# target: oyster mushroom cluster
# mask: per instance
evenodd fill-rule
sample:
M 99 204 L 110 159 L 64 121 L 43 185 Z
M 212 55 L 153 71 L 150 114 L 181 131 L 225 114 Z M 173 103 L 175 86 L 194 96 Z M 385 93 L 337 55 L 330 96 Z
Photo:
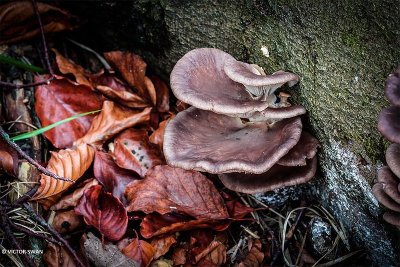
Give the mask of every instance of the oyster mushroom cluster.
M 247 193 L 263 192 L 309 181 L 315 174 L 317 163 L 316 154 L 319 143 L 312 135 L 303 131 L 300 116 L 306 112 L 302 105 L 290 105 L 287 99 L 290 95 L 281 92 L 278 97 L 274 92 L 284 84 L 292 86 L 299 81 L 299 76 L 281 70 L 267 76 L 261 67 L 238 61 L 229 54 L 217 49 L 209 48 L 200 48 L 188 52 L 177 62 L 171 74 L 171 88 L 177 98 L 191 106 L 172 119 L 165 129 L 163 150 L 168 164 L 175 167 L 217 174 L 224 185 L 231 190 Z
M 385 89 L 385 95 L 391 104 L 392 105 L 382 110 L 378 119 L 378 129 L 385 138 L 392 142 L 386 151 L 385 155 L 387 166 L 384 167 L 378 170 L 378 182 L 373 187 L 373 193 L 379 202 L 384 206 L 390 210 L 385 212 L 383 216 L 384 220 L 393 225 L 400 226 L 400 68 L 399 68 L 387 78 Z

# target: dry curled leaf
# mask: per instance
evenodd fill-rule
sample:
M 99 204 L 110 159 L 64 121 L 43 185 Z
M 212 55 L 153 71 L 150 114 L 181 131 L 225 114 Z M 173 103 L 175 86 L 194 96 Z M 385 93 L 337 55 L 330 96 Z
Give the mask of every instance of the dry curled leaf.
M 163 145 L 164 135 L 165 129 L 170 120 L 174 118 L 176 116 L 172 114 L 169 118 L 159 123 L 159 125 L 157 129 L 153 132 L 149 138 L 149 141 L 154 144 L 158 145 L 161 150 L 163 149 Z
M 95 117 L 91 126 L 85 136 L 76 141 L 76 144 L 84 143 L 97 145 L 101 144 L 116 134 L 127 128 L 129 128 L 137 124 L 145 122 L 150 119 L 150 114 L 151 108 L 147 108 L 142 111 L 133 110 L 129 108 L 119 106 L 111 101 L 104 101 L 101 113 Z
M 13 43 L 32 38 L 40 34 L 40 30 L 36 14 L 35 13 L 31 1 L 11 1 L 0 6 L 0 45 L 3 44 Z M 73 30 L 77 25 L 77 18 L 71 15 L 67 12 L 54 6 L 44 3 L 38 2 L 37 4 L 39 13 L 41 17 L 44 33 L 53 32 L 57 32 L 65 30 Z
M 86 236 L 83 236 L 83 248 L 84 252 L 88 259 L 92 262 L 94 266 L 99 267 L 140 267 L 140 265 L 135 261 L 125 256 L 115 245 L 111 244 L 103 244 L 99 239 L 89 232 Z
M 60 200 L 49 209 L 54 210 L 59 210 L 66 209 L 71 207 L 75 207 L 77 205 L 85 190 L 90 187 L 99 184 L 97 180 L 92 178 L 92 179 L 85 180 L 82 185 L 71 193 L 60 198 Z
M 69 232 L 70 232 L 76 229 L 80 226 L 83 225 L 83 221 L 81 216 L 77 215 L 74 210 L 70 210 L 66 211 L 57 211 L 52 223 L 53 228 L 58 232 L 63 234 Z
M 11 147 L 2 139 L 0 139 L 0 174 L 4 172 L 15 177 L 17 177 L 18 173 L 18 155 L 16 151 Z
M 102 96 L 95 92 L 89 87 L 85 85 L 80 85 L 65 78 L 58 77 L 47 84 L 41 85 L 36 88 L 35 95 L 35 110 L 41 122 L 43 127 L 81 113 L 98 110 L 102 107 L 103 100 Z M 45 136 L 55 147 L 60 148 L 70 147 L 75 140 L 84 136 L 89 129 L 95 116 L 93 115 L 87 115 L 62 124 L 44 133 Z M 49 76 L 36 76 L 35 82 L 41 81 Z
M 86 224 L 91 225 L 98 229 L 103 236 L 113 241 L 121 239 L 127 230 L 128 218 L 127 213 L 121 202 L 111 194 L 103 191 L 101 185 L 96 185 L 86 189 L 79 203 L 75 208 L 75 212 L 83 216 Z
M 143 180 L 128 185 L 125 194 L 129 202 L 128 211 L 142 211 L 146 213 L 157 212 L 161 214 L 165 214 L 171 212 L 181 212 L 197 219 L 215 220 L 220 219 L 225 219 L 229 217 L 221 196 L 212 182 L 199 172 L 185 170 L 178 168 L 174 168 L 167 165 L 159 165 L 149 170 L 146 176 Z
M 151 244 L 155 250 L 153 258 L 156 259 L 166 254 L 169 250 L 171 246 L 177 242 L 175 235 L 168 235 L 157 238 L 155 238 L 151 240 Z
M 90 166 L 94 158 L 94 149 L 86 144 L 81 144 L 71 149 L 67 149 L 56 152 L 51 152 L 52 155 L 48 163 L 47 168 L 50 171 L 62 177 L 71 179 L 75 181 L 81 177 Z M 42 204 L 47 209 L 55 203 L 60 198 L 60 193 L 64 191 L 73 184 L 70 182 L 56 179 L 42 174 L 40 180 L 40 186 L 36 193 L 31 200 L 36 200 Z
M 241 262 L 235 265 L 235 266 L 240 267 L 258 267 L 262 266 L 262 263 L 264 259 L 264 254 L 262 251 L 262 245 L 260 240 L 256 239 L 249 245 L 249 250 L 248 254 L 245 259 Z
M 116 164 L 122 168 L 131 170 L 136 172 L 139 176 L 144 177 L 148 170 L 155 166 L 160 165 L 165 163 L 161 154 L 161 152 L 157 146 L 149 142 L 147 131 L 143 129 L 138 130 L 130 128 L 126 130 L 120 134 L 115 138 L 113 155 L 115 159 Z
M 105 190 L 111 193 L 116 197 L 121 200 L 122 203 L 126 203 L 126 200 L 124 194 L 127 185 L 131 182 L 135 180 L 140 178 L 137 174 L 129 170 L 121 168 L 115 163 L 111 155 L 100 151 L 96 151 L 94 163 L 94 174 L 97 180 L 104 186 Z
M 83 67 L 75 63 L 71 60 L 64 57 L 55 49 L 52 49 L 56 56 L 56 62 L 59 69 L 61 73 L 66 74 L 73 74 L 77 83 L 83 85 L 85 85 L 93 89 L 93 85 L 88 78 L 88 77 L 92 76 L 91 74 L 86 71 Z
M 50 243 L 48 243 L 45 253 L 43 255 L 43 259 L 46 264 L 46 266 L 51 267 L 75 267 L 76 265 L 73 259 L 65 249 L 61 246 L 56 244 Z
M 139 240 L 138 238 L 134 238 L 129 245 L 128 245 L 121 250 L 123 254 L 132 259 L 136 261 L 139 265 L 140 266 L 145 267 L 149 266 L 149 265 L 153 259 L 155 250 L 154 249 L 152 245 L 147 242 L 143 240 Z
M 146 69 L 147 65 L 140 56 L 130 52 L 113 51 L 111 52 L 104 53 L 105 58 L 117 69 L 128 84 L 137 89 L 139 96 L 147 100 L 148 103 L 154 105 L 156 104 L 156 94 L 154 86 L 149 78 L 145 76 Z

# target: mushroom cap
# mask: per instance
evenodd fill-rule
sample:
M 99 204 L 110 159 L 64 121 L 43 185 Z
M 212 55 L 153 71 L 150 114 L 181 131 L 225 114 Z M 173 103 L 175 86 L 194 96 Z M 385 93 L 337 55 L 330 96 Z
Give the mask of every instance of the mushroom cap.
M 378 129 L 384 137 L 385 137 L 390 141 L 396 143 L 400 143 L 400 106 L 391 106 L 382 110 L 379 115 L 378 120 Z
M 394 73 L 390 74 L 386 81 L 385 92 L 385 94 L 390 103 L 397 106 L 400 106 L 400 68 L 398 68 Z
M 260 193 L 288 186 L 291 186 L 307 182 L 315 175 L 317 164 L 317 159 L 315 156 L 312 160 L 307 160 L 307 164 L 304 166 L 289 167 L 276 164 L 270 169 L 267 172 L 259 174 L 237 173 L 219 174 L 219 177 L 224 186 L 231 190 L 239 192 L 251 194 L 256 193 Z
M 278 165 L 289 166 L 303 166 L 307 164 L 306 160 L 314 158 L 317 152 L 317 148 L 320 147 L 319 141 L 310 134 L 304 131 L 303 131 L 300 138 L 299 142 L 283 157 L 278 161 Z
M 400 214 L 396 212 L 393 212 L 389 211 L 384 213 L 383 218 L 385 221 L 391 224 L 396 226 L 400 226 Z
M 299 80 L 299 76 L 293 73 L 282 71 L 278 71 L 270 75 L 263 75 L 259 73 L 256 68 L 250 64 L 238 61 L 233 58 L 228 58 L 224 66 L 224 70 L 227 76 L 234 81 L 246 86 L 265 87 L 274 90 L 280 87 L 287 82 L 290 87 L 296 84 Z
M 388 148 L 385 155 L 387 164 L 391 170 L 396 176 L 400 178 L 400 144 L 392 143 Z
M 382 184 L 382 188 L 383 190 L 386 194 L 388 196 L 394 201 L 398 204 L 400 204 L 400 193 L 398 188 L 399 184 L 399 180 L 392 172 L 389 168 L 385 166 L 378 170 L 378 182 Z
M 164 155 L 169 165 L 186 169 L 203 171 L 211 173 L 243 172 L 262 173 L 269 169 L 292 148 L 296 145 L 300 138 L 302 127 L 301 121 L 298 117 L 279 121 L 269 126 L 264 122 L 251 122 L 243 123 L 241 119 L 198 109 L 193 107 L 181 112 L 167 125 L 164 136 Z
M 221 114 L 235 115 L 250 112 L 263 110 L 276 100 L 274 94 L 266 101 L 256 100 L 252 98 L 243 85 L 235 82 L 228 77 L 223 70 L 225 62 L 229 59 L 234 59 L 232 56 L 218 49 L 210 48 L 201 48 L 192 50 L 186 54 L 177 62 L 172 71 L 170 79 L 172 91 L 178 99 L 186 103 L 203 110 L 209 110 Z
M 372 191 L 375 197 L 382 205 L 391 210 L 398 212 L 400 212 L 400 205 L 397 203 L 392 199 L 384 192 L 383 185 L 382 183 L 377 183 L 372 187 Z

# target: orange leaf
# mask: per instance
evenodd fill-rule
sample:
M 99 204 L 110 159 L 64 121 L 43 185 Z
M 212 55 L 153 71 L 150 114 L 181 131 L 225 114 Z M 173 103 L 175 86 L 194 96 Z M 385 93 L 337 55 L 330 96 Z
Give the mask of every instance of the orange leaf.
M 40 31 L 37 18 L 34 11 L 31 1 L 13 1 L 8 3 L 7 3 L 0 6 L 0 44 L 7 44 L 29 39 L 34 37 L 40 34 Z M 64 30 L 71 30 L 77 26 L 77 18 L 63 10 L 54 6 L 47 4 L 38 2 L 37 4 L 39 13 L 40 14 L 43 25 L 44 32 L 58 32 Z
M 156 103 L 157 111 L 160 112 L 168 112 L 170 107 L 169 106 L 169 89 L 168 87 L 159 77 L 155 76 L 151 76 L 150 78 L 154 85 L 156 93 Z
M 150 119 L 150 114 L 151 108 L 147 108 L 142 111 L 133 110 L 131 109 L 119 106 L 111 101 L 104 101 L 102 110 L 100 114 L 95 117 L 91 126 L 86 135 L 81 138 L 74 143 L 76 144 L 80 144 L 84 143 L 97 145 L 101 144 L 116 134 L 127 128 L 129 128 L 137 124 L 145 122 Z
M 158 147 L 150 143 L 148 138 L 147 131 L 143 129 L 139 130 L 133 129 L 132 128 L 126 130 L 120 134 L 115 138 L 113 155 L 115 159 L 116 164 L 122 168 L 132 170 L 134 171 L 142 177 L 144 177 L 148 170 L 154 166 L 158 165 L 165 164 L 164 160 Z
M 18 175 L 18 155 L 16 151 L 11 147 L 2 139 L 0 139 L 0 175 L 3 171 L 4 172 L 15 177 Z
M 75 181 L 81 177 L 90 166 L 94 158 L 94 149 L 88 145 L 82 144 L 72 149 L 61 150 L 57 152 L 51 152 L 52 156 L 48 163 L 47 169 L 52 172 L 62 177 L 71 179 Z M 38 200 L 47 209 L 56 202 L 60 195 L 60 193 L 64 191 L 72 185 L 72 183 L 67 181 L 59 180 L 53 178 L 42 174 L 41 176 L 39 189 L 33 197 L 32 200 Z
M 57 212 L 53 220 L 52 225 L 54 229 L 58 232 L 63 234 L 64 233 L 70 232 L 74 230 L 80 226 L 83 225 L 83 221 L 81 216 L 77 215 L 74 210 L 68 210 L 66 211 L 61 211 Z
M 46 250 L 43 256 L 43 259 L 46 264 L 46 266 L 51 267 L 75 267 L 76 265 L 73 259 L 67 251 L 61 246 L 56 244 L 50 243 L 48 243 Z
M 134 260 L 139 263 L 140 266 L 149 266 L 154 256 L 155 251 L 152 245 L 143 240 L 139 240 L 138 238 L 134 238 L 132 242 L 124 248 L 122 249 L 122 253 L 128 257 Z
M 250 246 L 251 247 L 249 252 L 245 259 L 235 266 L 240 267 L 244 267 L 251 266 L 258 267 L 262 266 L 262 263 L 264 259 L 264 254 L 262 251 L 262 245 L 260 240 L 256 239 L 257 240 L 254 240 Z
M 43 126 L 44 127 L 59 121 L 81 113 L 100 109 L 103 101 L 102 96 L 90 89 L 90 87 L 72 82 L 64 78 L 58 77 L 47 84 L 41 85 L 36 88 L 35 97 L 35 110 Z M 94 115 L 90 115 L 81 117 L 60 125 L 44 133 L 45 137 L 50 140 L 53 145 L 58 148 L 63 148 L 71 146 L 73 142 L 84 135 L 89 129 L 93 121 Z M 36 76 L 35 82 L 41 81 L 49 76 Z
M 84 194 L 79 203 L 75 208 L 75 212 L 83 216 L 86 223 L 95 227 L 107 238 L 114 241 L 121 239 L 127 230 L 128 218 L 127 213 L 121 202 L 111 194 L 103 191 L 101 185 L 96 185 L 85 190 Z
M 51 206 L 50 210 L 59 210 L 66 209 L 71 207 L 75 207 L 77 205 L 85 190 L 90 187 L 99 184 L 97 180 L 92 178 L 84 181 L 81 187 L 78 188 L 73 192 L 69 194 L 62 197 L 55 205 Z
M 154 144 L 156 144 L 160 147 L 161 151 L 163 147 L 164 135 L 165 129 L 170 120 L 174 118 L 176 116 L 172 114 L 169 118 L 165 120 L 160 123 L 158 128 L 153 132 L 149 138 L 149 141 Z
M 150 169 L 144 179 L 128 185 L 125 194 L 129 202 L 128 211 L 142 211 L 146 213 L 157 212 L 161 214 L 165 214 L 171 212 L 182 212 L 197 219 L 204 219 L 208 220 L 217 219 L 225 219 L 229 217 L 221 196 L 212 182 L 199 172 L 185 170 L 164 165 L 160 165 Z
M 151 240 L 151 244 L 155 250 L 153 259 L 157 259 L 162 256 L 166 254 L 169 250 L 171 246 L 177 242 L 175 235 L 168 235 L 159 238 L 153 239 Z

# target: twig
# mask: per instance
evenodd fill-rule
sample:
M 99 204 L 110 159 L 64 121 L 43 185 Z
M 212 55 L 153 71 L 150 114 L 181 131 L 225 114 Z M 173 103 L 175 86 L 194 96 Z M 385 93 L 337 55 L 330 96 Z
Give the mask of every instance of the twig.
M 15 199 L 17 200 L 13 203 L 17 205 L 20 204 L 27 202 L 37 191 L 40 185 L 41 184 L 37 183 L 27 192 L 22 196 L 17 199 Z
M 47 223 L 42 217 L 35 213 L 35 212 L 32 208 L 28 203 L 24 203 L 23 205 L 29 214 L 36 221 L 48 231 L 52 234 L 55 239 L 62 243 L 62 244 L 65 248 L 70 254 L 73 258 L 77 264 L 78 266 L 85 267 L 76 253 L 71 247 L 67 241 L 55 230 L 49 225 Z
M 48 242 L 55 243 L 59 245 L 62 245 L 61 242 L 58 241 L 54 239 L 43 234 L 36 233 L 33 231 L 27 229 L 11 221 L 10 222 L 10 226 L 16 230 L 23 233 L 28 234 L 26 235 L 41 239 L 47 240 Z
M 74 183 L 74 181 L 68 178 L 61 177 L 58 175 L 51 172 L 42 166 L 23 151 L 22 150 L 17 144 L 10 139 L 8 135 L 0 125 L 0 135 L 3 140 L 11 147 L 16 150 L 17 153 L 31 164 L 37 168 L 40 172 L 55 179 L 66 181 L 73 183 Z
M 50 84 L 50 82 L 56 77 L 51 76 L 51 77 L 43 81 L 39 82 L 24 84 L 16 84 L 0 81 L 0 86 L 1 86 L 18 89 L 24 88 L 37 86 L 45 84 Z

